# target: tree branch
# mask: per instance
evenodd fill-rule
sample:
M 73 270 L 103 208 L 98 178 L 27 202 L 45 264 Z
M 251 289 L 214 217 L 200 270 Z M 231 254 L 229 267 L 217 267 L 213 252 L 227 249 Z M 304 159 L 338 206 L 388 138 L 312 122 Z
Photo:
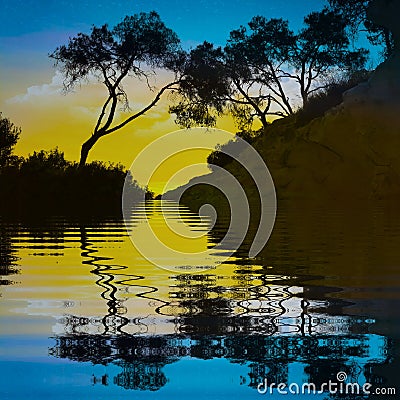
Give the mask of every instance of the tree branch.
M 97 133 L 99 129 L 107 107 L 112 98 L 111 94 L 107 99 L 103 106 L 100 114 L 93 132 L 93 134 L 95 134 Z
M 309 96 L 312 92 L 313 93 L 319 90 L 327 88 L 331 86 L 331 84 L 327 83 L 329 84 L 322 85 L 317 87 L 313 89 L 308 92 Z
M 273 67 L 273 65 L 269 62 L 268 61 L 273 78 L 275 82 L 278 87 L 279 92 L 278 96 L 282 99 L 282 101 L 285 105 L 290 114 L 294 113 L 293 112 L 292 108 L 286 96 L 286 94 L 280 81 L 276 74 L 276 72 Z
M 168 84 L 163 87 L 157 94 L 151 103 L 150 103 L 144 108 L 138 112 L 126 119 L 121 123 L 117 125 L 110 129 L 105 130 L 101 133 L 101 137 L 109 134 L 115 131 L 120 129 L 132 121 L 144 114 L 154 106 L 157 104 L 163 94 L 166 90 L 170 89 L 180 81 L 176 81 Z
M 238 82 L 234 80 L 235 85 L 240 93 L 248 100 L 250 107 L 251 105 L 260 117 L 261 118 L 263 117 L 263 113 L 261 109 L 259 107 L 247 94 L 243 89 Z

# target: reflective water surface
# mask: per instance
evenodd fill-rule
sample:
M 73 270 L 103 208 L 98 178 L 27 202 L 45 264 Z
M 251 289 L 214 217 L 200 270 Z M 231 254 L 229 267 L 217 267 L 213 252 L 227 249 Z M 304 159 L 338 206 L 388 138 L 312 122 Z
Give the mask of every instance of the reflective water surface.
M 338 211 L 315 210 L 311 214 L 279 212 L 275 230 L 266 249 L 257 259 L 247 259 L 245 250 L 218 265 L 218 254 L 204 260 L 204 268 L 188 265 L 178 257 L 170 261 L 176 268 L 171 271 L 154 266 L 135 249 L 121 220 L 74 221 L 59 217 L 37 222 L 0 222 L 1 245 L 0 330 L 0 363 L 1 373 L 0 398 L 5 399 L 63 399 L 188 398 L 215 399 L 260 397 L 257 387 L 264 381 L 285 384 L 311 382 L 317 385 L 336 379 L 339 372 L 347 374 L 346 382 L 371 383 L 374 388 L 396 388 L 399 368 L 399 287 L 400 221 L 387 211 L 376 208 L 367 215 L 346 215 Z M 168 215 L 172 220 L 181 216 L 194 238 L 193 244 L 175 243 L 175 247 L 192 246 L 193 251 L 210 249 L 224 234 L 223 220 L 205 237 L 197 238 L 198 234 L 206 232 L 208 221 L 170 201 Z M 162 220 L 159 201 L 150 201 L 134 209 L 131 225 L 143 223 L 145 214 L 157 235 L 168 241 L 169 232 Z M 292 398 L 398 398 L 394 396 L 365 396 L 330 394 L 326 392 L 315 395 L 293 395 Z M 284 395 L 275 392 L 264 396 L 278 399 Z

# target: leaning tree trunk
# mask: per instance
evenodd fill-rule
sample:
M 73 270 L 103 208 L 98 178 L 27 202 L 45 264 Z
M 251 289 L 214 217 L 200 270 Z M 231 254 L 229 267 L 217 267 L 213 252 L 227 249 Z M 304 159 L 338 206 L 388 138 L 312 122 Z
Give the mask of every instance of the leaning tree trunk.
M 81 151 L 80 159 L 79 163 L 79 167 L 83 167 L 86 164 L 89 152 L 91 149 L 101 136 L 99 135 L 92 135 L 89 139 L 82 144 Z
M 307 92 L 303 92 L 301 93 L 302 101 L 302 107 L 305 108 L 307 106 L 309 99 L 308 93 Z
M 269 126 L 267 125 L 269 125 L 265 114 L 262 114 L 260 117 L 260 121 L 262 125 L 264 130 Z

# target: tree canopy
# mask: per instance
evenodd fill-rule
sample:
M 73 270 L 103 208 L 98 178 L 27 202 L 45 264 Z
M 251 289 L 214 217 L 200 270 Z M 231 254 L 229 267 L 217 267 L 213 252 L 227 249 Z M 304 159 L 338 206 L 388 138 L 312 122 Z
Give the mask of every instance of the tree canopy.
M 298 88 L 298 94 L 304 106 L 311 94 L 327 86 L 326 79 L 336 71 L 348 71 L 360 69 L 366 61 L 366 51 L 362 49 L 351 49 L 349 38 L 347 34 L 348 22 L 343 15 L 325 7 L 322 11 L 312 13 L 305 17 L 303 28 L 296 33 L 290 30 L 288 21 L 281 19 L 268 19 L 262 16 L 255 16 L 247 25 L 231 32 L 226 45 L 223 49 L 206 42 L 196 47 L 190 53 L 184 69 L 185 80 L 180 84 L 180 100 L 169 109 L 176 114 L 178 123 L 187 126 L 198 124 L 214 125 L 217 117 L 227 111 L 235 117 L 240 129 L 251 127 L 254 120 L 259 120 L 264 127 L 268 124 L 268 116 L 282 117 L 294 113 L 295 99 L 290 97 L 287 90 L 287 82 L 294 81 Z
M 90 150 L 97 141 L 102 137 L 118 130 L 142 115 L 156 105 L 165 91 L 173 87 L 178 79 L 172 81 L 156 91 L 149 83 L 149 78 L 155 68 L 161 68 L 178 73 L 183 54 L 180 48 L 180 41 L 177 35 L 163 23 L 156 12 L 137 14 L 125 17 L 122 22 L 110 29 L 107 24 L 100 27 L 93 26 L 90 34 L 80 33 L 69 40 L 68 44 L 58 47 L 50 56 L 55 60 L 55 64 L 64 74 L 64 86 L 67 91 L 79 84 L 95 79 L 104 84 L 107 90 L 107 95 L 96 122 L 91 136 L 82 146 L 80 164 L 85 164 Z M 123 121 L 117 121 L 116 114 L 118 104 L 122 104 L 125 111 L 130 111 L 130 106 L 128 96 L 124 86 L 124 79 L 130 76 L 147 82 L 150 91 L 155 93 L 152 101 L 146 106 L 135 112 L 131 112 Z
M 19 137 L 21 133 L 21 128 L 15 126 L 9 119 L 2 116 L 2 113 L 0 113 L 0 168 L 5 166 L 9 163 L 12 158 L 12 153 L 14 148 L 18 141 Z
M 218 47 L 208 42 L 204 42 L 188 52 L 182 51 L 178 36 L 163 23 L 156 12 L 142 13 L 126 17 L 118 24 L 111 28 L 107 25 L 92 28 L 90 33 L 79 33 L 66 44 L 59 47 L 50 55 L 64 75 L 64 84 L 66 92 L 78 85 L 95 80 L 105 86 L 106 94 L 90 137 L 82 144 L 80 165 L 85 165 L 90 150 L 100 138 L 119 130 L 153 108 L 166 91 L 174 92 L 170 113 L 175 114 L 177 124 L 187 127 L 195 125 L 213 126 L 221 115 L 229 113 L 233 116 L 240 130 L 251 129 L 256 120 L 264 127 L 268 126 L 270 117 L 283 117 L 294 113 L 300 105 L 306 105 L 311 95 L 329 86 L 331 76 L 340 71 L 350 72 L 362 68 L 366 60 L 366 50 L 353 48 L 348 32 L 354 24 L 347 11 L 345 0 L 331 0 L 331 6 L 305 16 L 302 28 L 296 32 L 290 29 L 288 21 L 281 18 L 270 18 L 256 16 L 246 25 L 232 31 L 224 47 Z M 132 109 L 125 86 L 129 77 L 146 82 L 153 97 L 147 105 Z M 170 81 L 157 89 L 150 84 L 150 78 L 155 75 L 156 68 L 172 72 Z M 124 113 L 118 114 L 118 105 L 122 106 Z M 356 0 L 364 6 L 367 1 Z
M 357 35 L 357 33 L 361 28 L 367 32 L 367 37 L 371 44 L 379 46 L 383 46 L 384 49 L 382 53 L 387 58 L 393 53 L 394 47 L 393 35 L 387 28 L 376 24 L 369 19 L 368 9 L 372 0 L 329 0 L 329 4 L 334 11 L 340 13 L 346 18 L 352 30 L 353 35 Z

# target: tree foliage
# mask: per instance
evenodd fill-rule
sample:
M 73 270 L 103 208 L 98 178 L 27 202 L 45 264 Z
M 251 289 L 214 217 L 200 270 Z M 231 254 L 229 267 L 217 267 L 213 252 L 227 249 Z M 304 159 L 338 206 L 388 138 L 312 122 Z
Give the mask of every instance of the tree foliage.
M 21 128 L 15 126 L 9 119 L 2 116 L 2 113 L 0 113 L 0 168 L 5 166 L 11 162 L 13 150 L 18 141 L 19 137 L 21 133 Z
M 342 15 L 325 8 L 320 12 L 313 12 L 304 19 L 304 28 L 299 31 L 295 45 L 291 54 L 290 65 L 294 67 L 295 74 L 290 73 L 286 75 L 294 80 L 298 83 L 301 97 L 303 102 L 303 107 L 307 102 L 310 94 L 326 87 L 325 80 L 334 72 L 339 70 L 356 71 L 362 68 L 365 64 L 367 51 L 363 49 L 353 50 L 350 49 L 350 41 L 346 31 L 348 25 L 347 21 Z
M 329 4 L 334 11 L 340 13 L 346 18 L 352 30 L 353 35 L 357 35 L 358 31 L 362 29 L 366 31 L 368 40 L 374 45 L 379 46 L 383 46 L 384 50 L 382 52 L 386 59 L 394 52 L 394 42 L 392 34 L 387 28 L 376 24 L 369 19 L 368 9 L 372 0 L 329 0 Z
M 246 28 L 242 27 L 230 33 L 230 37 L 224 49 L 205 42 L 191 51 L 184 69 L 184 78 L 180 85 L 180 100 L 170 108 L 171 113 L 176 114 L 178 123 L 186 127 L 198 124 L 209 125 L 215 125 L 217 117 L 227 112 L 232 114 L 241 130 L 249 129 L 256 118 L 266 127 L 268 115 L 283 116 L 293 112 L 284 92 L 277 70 L 283 59 L 287 61 L 288 55 L 284 48 L 286 43 L 293 43 L 294 38 L 289 29 L 286 21 L 275 19 L 268 21 L 263 17 L 256 17 L 248 24 L 253 33 L 248 34 Z M 279 108 L 273 108 L 274 103 L 278 104 Z
M 129 116 L 121 121 L 116 121 L 117 106 L 121 103 L 125 111 L 130 111 L 128 96 L 124 86 L 124 79 L 130 76 L 147 82 L 150 91 L 154 91 L 149 82 L 149 78 L 154 73 L 154 68 L 161 68 L 178 73 L 183 54 L 180 48 L 180 41 L 176 34 L 163 23 L 156 12 L 149 12 L 125 17 L 122 22 L 110 29 L 107 24 L 100 27 L 93 26 L 90 34 L 80 33 L 70 39 L 67 45 L 60 46 L 50 55 L 55 61 L 55 65 L 60 68 L 65 78 L 64 83 L 65 89 L 69 90 L 83 82 L 87 82 L 94 78 L 105 85 L 108 93 L 100 111 L 91 136 L 82 146 L 80 165 L 85 164 L 90 150 L 97 141 L 102 137 L 118 130 L 142 115 L 156 105 L 164 92 L 175 85 L 178 78 L 164 86 L 156 92 L 152 101 L 146 106 L 135 112 L 130 112 Z
M 261 16 L 255 16 L 248 24 L 248 29 L 243 26 L 231 32 L 225 50 L 227 61 L 235 75 L 234 79 L 238 92 L 246 99 L 248 104 L 237 103 L 233 108 L 234 114 L 239 120 L 247 117 L 250 126 L 253 114 L 259 119 L 264 126 L 267 124 L 267 115 L 285 116 L 292 113 L 293 111 L 282 84 L 282 67 L 289 62 L 291 50 L 295 44 L 296 38 L 293 32 L 289 30 L 288 22 L 282 19 L 267 19 Z
M 176 122 L 181 125 L 186 127 L 190 127 L 193 121 L 199 123 L 209 126 L 215 125 L 217 115 L 221 115 L 227 102 L 231 95 L 231 80 L 225 63 L 224 54 L 221 48 L 215 48 L 213 44 L 205 42 L 189 52 L 182 69 L 182 79 L 179 86 L 178 93 L 180 94 L 179 101 L 170 108 L 170 111 L 177 116 Z
M 264 127 L 268 125 L 268 116 L 286 116 L 294 113 L 296 98 L 290 98 L 287 92 L 287 82 L 292 80 L 298 85 L 298 95 L 305 106 L 310 95 L 326 87 L 326 79 L 338 69 L 352 71 L 362 67 L 366 59 L 366 51 L 362 49 L 352 50 L 347 32 L 348 22 L 341 14 L 324 7 L 323 11 L 310 13 L 304 20 L 304 27 L 297 34 L 290 30 L 288 22 L 282 19 L 267 19 L 261 16 L 254 17 L 247 25 L 231 32 L 226 45 L 223 49 L 206 42 L 196 47 L 190 53 L 184 69 L 184 79 L 181 84 L 179 101 L 170 108 L 171 112 L 176 114 L 178 123 L 187 127 L 196 124 L 214 125 L 218 116 L 230 112 L 235 118 L 240 129 L 249 129 L 257 119 Z

